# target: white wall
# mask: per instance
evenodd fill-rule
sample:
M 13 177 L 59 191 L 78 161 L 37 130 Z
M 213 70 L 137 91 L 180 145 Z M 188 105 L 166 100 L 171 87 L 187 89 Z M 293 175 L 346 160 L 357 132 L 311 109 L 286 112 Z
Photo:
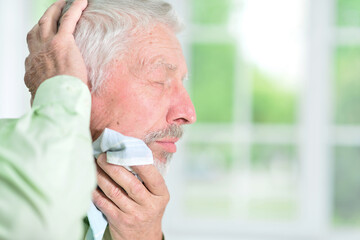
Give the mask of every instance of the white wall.
M 27 55 L 26 36 L 27 32 L 31 29 L 32 22 L 30 21 L 31 17 L 31 11 L 29 11 L 30 4 L 29 0 L 13 0 L 9 1 L 1 1 L 0 4 L 0 118 L 11 118 L 21 116 L 29 107 L 29 95 L 23 81 L 24 71 L 24 60 Z

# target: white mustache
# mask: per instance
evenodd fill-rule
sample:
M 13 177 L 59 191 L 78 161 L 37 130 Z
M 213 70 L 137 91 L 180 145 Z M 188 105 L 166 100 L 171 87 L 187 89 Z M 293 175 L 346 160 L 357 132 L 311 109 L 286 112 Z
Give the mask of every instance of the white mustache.
M 147 134 L 144 138 L 144 142 L 147 144 L 148 144 L 157 140 L 165 138 L 181 138 L 184 132 L 182 127 L 178 125 L 174 124 L 173 124 L 168 127 L 167 128 L 156 131 L 151 132 Z

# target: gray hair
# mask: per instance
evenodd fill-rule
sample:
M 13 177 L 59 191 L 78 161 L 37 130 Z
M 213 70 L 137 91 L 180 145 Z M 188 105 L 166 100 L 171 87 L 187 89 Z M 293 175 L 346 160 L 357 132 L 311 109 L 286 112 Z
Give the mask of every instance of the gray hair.
M 130 43 L 135 40 L 134 33 L 148 29 L 157 24 L 163 24 L 176 33 L 181 30 L 182 25 L 170 4 L 160 0 L 88 0 L 88 5 L 78 23 L 74 34 L 76 42 L 83 56 L 87 68 L 89 80 L 92 88 L 92 92 L 98 92 L 103 83 L 110 75 L 109 67 L 111 62 L 116 58 L 121 58 L 129 52 Z M 73 0 L 67 0 L 67 4 L 63 11 L 63 15 L 70 6 Z

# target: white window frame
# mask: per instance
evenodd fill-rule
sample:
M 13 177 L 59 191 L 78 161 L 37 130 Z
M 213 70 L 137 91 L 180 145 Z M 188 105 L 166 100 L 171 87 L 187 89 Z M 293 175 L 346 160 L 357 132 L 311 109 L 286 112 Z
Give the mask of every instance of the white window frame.
M 185 217 L 181 210 L 183 207 L 182 198 L 185 186 L 182 173 L 184 169 L 183 159 L 187 157 L 186 152 L 182 151 L 175 157 L 168 181 L 172 196 L 172 201 L 169 205 L 165 220 L 165 227 L 171 239 L 220 239 L 224 240 L 237 239 L 308 239 L 345 240 L 360 239 L 360 230 L 350 229 L 335 229 L 332 222 L 333 194 L 332 180 L 333 176 L 333 147 L 337 144 L 341 145 L 360 146 L 360 126 L 343 126 L 335 125 L 333 120 L 334 112 L 333 59 L 337 44 L 348 43 L 360 44 L 360 32 L 358 28 L 352 28 L 340 29 L 336 27 L 335 18 L 335 12 L 336 0 L 306 0 L 307 7 L 306 58 L 303 87 L 300 93 L 299 116 L 299 122 L 297 126 L 253 125 L 250 118 L 251 114 L 251 90 L 250 81 L 235 81 L 235 89 L 243 89 L 242 99 L 239 98 L 239 94 L 235 94 L 234 114 L 236 123 L 241 119 L 244 124 L 223 125 L 199 124 L 190 130 L 183 142 L 209 142 L 208 133 L 219 136 L 216 141 L 220 143 L 240 143 L 249 147 L 253 143 L 293 143 L 297 145 L 299 150 L 300 173 L 299 190 L 299 217 L 297 221 L 290 223 L 278 223 L 193 219 Z M 199 25 L 184 34 L 186 38 L 181 38 L 186 53 L 188 53 L 190 44 L 197 40 L 206 42 L 217 41 L 222 42 L 226 41 L 226 34 L 221 34 L 221 29 L 214 29 L 219 33 L 214 36 L 204 34 L 199 40 L 192 37 L 199 31 Z M 180 8 L 180 14 L 188 18 L 191 1 L 173 0 Z M 249 74 L 237 72 L 237 79 L 251 78 Z M 248 112 L 247 116 L 241 116 L 239 112 L 239 105 Z M 239 51 L 237 64 L 241 65 L 241 52 Z M 238 167 L 247 168 L 248 163 L 244 162 Z M 191 64 L 190 54 L 186 54 L 189 66 Z M 242 182 L 246 182 L 246 174 L 242 177 Z M 271 140 L 264 137 L 272 134 Z M 250 149 L 247 154 L 250 160 Z M 183 145 L 180 149 L 186 149 Z M 226 134 L 231 132 L 236 134 Z
M 31 13 L 29 11 L 31 8 L 31 3 L 27 0 L 13 0 L 9 1 L 1 1 L 0 4 L 0 57 L 0 118 L 11 118 L 18 117 L 25 113 L 29 108 L 30 104 L 30 99 L 27 89 L 24 84 L 24 75 L 25 71 L 24 62 L 27 55 L 26 34 L 31 28 L 33 22 L 29 21 Z

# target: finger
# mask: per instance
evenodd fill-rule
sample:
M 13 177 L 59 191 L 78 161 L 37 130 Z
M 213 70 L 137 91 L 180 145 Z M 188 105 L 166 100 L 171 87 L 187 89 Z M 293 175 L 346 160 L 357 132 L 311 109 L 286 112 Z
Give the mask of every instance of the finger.
M 31 59 L 30 61 L 30 59 L 30 55 L 26 57 L 25 62 L 25 72 L 29 71 L 30 69 L 31 64 L 30 66 Z
M 126 213 L 128 213 L 132 210 L 137 207 L 137 205 L 133 200 L 129 198 L 128 194 L 118 185 L 104 172 L 101 168 L 97 167 L 97 179 L 98 185 L 99 187 L 106 196 L 121 210 Z
M 151 165 L 145 165 L 143 166 L 134 166 L 132 167 L 133 169 L 139 176 L 143 181 L 148 190 L 153 194 L 157 196 L 164 196 L 169 194 L 168 191 L 165 181 L 163 177 L 156 168 L 155 166 Z
M 67 12 L 63 15 L 60 21 L 60 24 L 58 32 L 61 33 L 68 34 L 72 34 L 75 30 L 76 25 L 79 20 L 84 9 L 86 8 L 87 4 L 87 0 L 75 0 L 71 5 Z
M 93 191 L 92 198 L 94 205 L 106 216 L 109 221 L 112 221 L 118 218 L 119 215 L 124 214 L 114 203 L 101 192 L 101 190 L 97 189 Z
M 38 24 L 40 28 L 40 38 L 45 39 L 52 35 L 55 35 L 57 31 L 57 24 L 59 19 L 61 15 L 62 10 L 65 4 L 65 0 L 58 0 L 49 7 L 39 21 Z
M 123 167 L 107 163 L 106 160 L 106 155 L 98 157 L 97 162 L 98 166 L 111 178 L 120 186 L 125 190 L 129 197 L 142 206 L 151 196 L 151 195 L 144 185 L 130 172 Z
M 37 23 L 28 33 L 26 39 L 28 47 L 28 49 L 30 53 L 34 51 L 36 49 L 35 45 L 36 46 L 37 39 L 35 39 L 38 34 L 39 30 L 39 26 Z

